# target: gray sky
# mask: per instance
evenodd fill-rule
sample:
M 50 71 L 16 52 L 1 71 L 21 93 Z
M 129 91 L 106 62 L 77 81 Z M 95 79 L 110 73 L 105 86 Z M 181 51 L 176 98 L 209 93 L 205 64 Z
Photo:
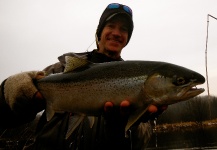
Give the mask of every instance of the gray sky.
M 42 70 L 47 66 L 56 62 L 59 55 L 69 52 L 81 52 L 86 51 L 89 46 L 94 42 L 95 33 L 99 18 L 106 6 L 115 1 L 103 0 L 25 0 L 0 0 L 0 48 L 1 52 L 0 59 L 0 82 L 11 75 L 25 71 L 36 70 Z M 125 48 L 122 53 L 122 57 L 126 60 L 144 60 L 163 61 L 172 63 L 183 66 L 196 71 L 206 76 L 205 63 L 205 58 L 207 19 L 207 15 L 210 14 L 217 17 L 217 0 L 145 0 L 141 1 L 137 0 L 132 1 L 128 0 L 121 0 L 116 2 L 128 5 L 132 8 L 135 28 L 130 42 Z M 210 94 L 217 96 L 217 20 L 209 17 L 208 61 L 208 66 Z M 91 50 L 96 47 L 95 43 L 87 50 Z M 199 87 L 207 88 L 207 83 Z M 206 95 L 207 91 L 202 94 Z

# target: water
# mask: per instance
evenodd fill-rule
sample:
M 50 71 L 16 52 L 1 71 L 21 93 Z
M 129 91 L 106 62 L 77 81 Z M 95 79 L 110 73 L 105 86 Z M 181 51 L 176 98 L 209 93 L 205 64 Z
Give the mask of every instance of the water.
M 165 133 L 154 133 L 147 148 L 148 150 L 159 149 L 217 149 L 217 128 L 213 128 L 203 129 L 201 127 L 201 129 L 186 131 L 167 132 Z
M 215 122 L 211 122 L 207 123 L 207 125 L 200 128 L 194 129 L 193 127 L 179 130 L 180 131 L 166 132 L 156 132 L 155 130 L 147 148 L 147 150 L 153 150 L 160 149 L 160 150 L 177 149 L 217 149 L 217 125 L 216 120 Z M 10 140 L 6 140 L 0 139 L 0 150 L 18 150 L 23 148 L 21 148 L 25 143 L 26 141 L 24 140 L 23 133 L 25 126 L 23 130 L 19 129 L 13 130 L 10 132 L 6 134 L 7 133 L 3 134 L 7 137 L 11 137 L 12 133 L 14 135 L 12 139 Z M 30 132 L 26 132 L 25 137 L 29 137 L 32 133 Z M 156 125 L 156 120 L 154 123 L 155 127 Z

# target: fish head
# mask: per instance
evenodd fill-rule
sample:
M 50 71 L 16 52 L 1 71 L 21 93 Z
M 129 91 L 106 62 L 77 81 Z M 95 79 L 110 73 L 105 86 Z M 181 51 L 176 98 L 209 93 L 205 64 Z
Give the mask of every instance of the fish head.
M 148 77 L 144 84 L 144 88 L 143 89 L 146 96 L 149 100 L 151 99 L 155 105 L 168 105 L 182 101 L 184 101 L 194 97 L 206 91 L 202 88 L 197 88 L 196 86 L 204 83 L 205 82 L 205 78 L 200 74 L 194 71 L 179 66 L 173 65 L 166 65 L 166 67 L 161 67 L 161 70 L 157 69 L 152 71 L 152 72 Z

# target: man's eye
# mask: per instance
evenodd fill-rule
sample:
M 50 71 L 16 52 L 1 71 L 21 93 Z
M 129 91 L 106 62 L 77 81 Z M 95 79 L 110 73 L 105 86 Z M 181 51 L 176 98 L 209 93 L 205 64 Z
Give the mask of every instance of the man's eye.
M 122 27 L 121 30 L 127 32 L 128 32 L 128 28 L 126 27 Z
M 106 27 L 113 28 L 115 26 L 112 24 L 107 24 Z

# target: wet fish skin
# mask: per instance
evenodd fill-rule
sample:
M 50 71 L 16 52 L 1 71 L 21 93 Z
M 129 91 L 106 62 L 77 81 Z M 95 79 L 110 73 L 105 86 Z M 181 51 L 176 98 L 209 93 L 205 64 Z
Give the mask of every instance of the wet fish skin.
M 98 64 L 94 64 L 88 63 L 79 67 L 72 72 L 56 74 L 49 76 L 37 81 L 37 86 L 39 90 L 45 98 L 47 103 L 46 114 L 47 112 L 47 120 L 51 119 L 55 112 L 64 112 L 66 111 L 81 114 L 98 116 L 98 115 L 102 114 L 105 102 L 110 101 L 115 105 L 119 106 L 121 102 L 126 99 L 129 100 L 133 108 L 132 114 L 130 116 L 125 130 L 127 131 L 147 110 L 147 109 L 150 104 L 161 105 L 168 105 L 182 101 L 187 100 L 204 92 L 204 89 L 200 88 L 192 88 L 205 82 L 205 78 L 201 74 L 186 68 L 176 65 L 164 62 L 150 61 L 123 61 L 121 62 L 113 62 Z

